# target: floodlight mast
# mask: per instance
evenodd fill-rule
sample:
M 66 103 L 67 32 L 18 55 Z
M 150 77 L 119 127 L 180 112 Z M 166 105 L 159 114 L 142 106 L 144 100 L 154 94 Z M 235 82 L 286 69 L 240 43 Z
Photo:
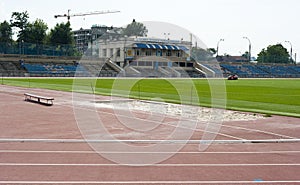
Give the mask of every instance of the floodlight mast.
M 251 60 L 251 42 L 249 38 L 247 37 L 243 37 L 243 39 L 247 39 L 249 43 L 248 57 L 249 63 Z
M 292 63 L 293 61 L 293 51 L 292 47 L 293 47 L 291 42 L 289 41 L 285 41 L 285 42 L 290 44 L 290 59 Z
M 216 57 L 220 56 L 218 55 L 219 53 L 219 45 L 221 41 L 226 41 L 224 39 L 220 39 L 217 44 L 217 46 Z
M 119 11 L 114 10 L 112 11 L 109 10 L 105 11 L 100 11 L 88 12 L 84 13 L 70 14 L 70 11 L 72 10 L 69 9 L 67 14 L 59 15 L 54 15 L 55 18 L 63 17 L 67 17 L 67 18 L 69 22 L 71 17 L 80 16 L 94 15 L 101 14 L 117 13 L 121 12 Z

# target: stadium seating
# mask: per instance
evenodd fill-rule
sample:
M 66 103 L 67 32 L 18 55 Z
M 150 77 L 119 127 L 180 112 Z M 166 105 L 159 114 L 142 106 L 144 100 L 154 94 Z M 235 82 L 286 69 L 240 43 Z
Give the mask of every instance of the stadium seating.
M 49 63 L 48 63 L 24 63 L 23 65 L 30 75 L 31 76 L 54 76 L 59 77 L 59 76 L 63 77 L 74 76 L 76 72 L 76 76 L 88 76 L 89 74 L 83 66 L 78 65 L 78 66 L 70 64 Z
M 220 67 L 219 63 L 211 62 L 212 63 L 206 62 L 208 63 L 200 63 L 203 65 L 213 71 L 216 75 L 217 76 L 222 76 L 222 74 L 226 74 L 227 72 L 229 73 L 231 72 L 229 72 L 224 69 L 220 68 Z
M 89 76 L 92 77 L 116 77 L 118 74 L 118 72 L 112 68 L 112 67 L 105 63 L 83 63 L 79 65 L 89 72 Z
M 48 77 L 71 77 L 75 76 L 84 77 L 114 77 L 122 75 L 130 77 L 166 77 L 171 78 L 175 77 L 190 78 L 204 78 L 206 72 L 212 71 L 219 77 L 226 77 L 232 74 L 236 74 L 241 78 L 300 78 L 300 65 L 288 64 L 257 64 L 246 62 L 230 63 L 232 62 L 223 62 L 219 63 L 215 62 L 206 62 L 202 63 L 197 66 L 198 70 L 194 67 L 158 66 L 155 70 L 152 67 L 133 65 L 123 69 L 112 62 L 106 62 L 92 61 L 82 62 L 79 64 L 73 60 L 64 60 L 60 58 L 56 59 L 49 58 L 45 59 L 35 58 L 32 61 L 28 60 L 24 61 L 17 58 L 13 59 L 8 59 L 4 57 L 0 61 L 0 76 L 17 76 L 21 77 L 25 76 Z
M 0 61 L 0 76 L 17 77 L 23 77 L 25 75 L 26 71 L 20 64 L 18 61 Z
M 232 63 L 221 63 L 220 65 L 224 70 L 228 71 L 232 74 L 236 74 L 240 77 L 249 78 L 299 78 L 300 76 L 300 66 L 291 65 L 273 64 L 272 65 L 268 64 L 253 64 L 247 63 L 249 64 L 244 64 L 238 63 L 240 64 Z

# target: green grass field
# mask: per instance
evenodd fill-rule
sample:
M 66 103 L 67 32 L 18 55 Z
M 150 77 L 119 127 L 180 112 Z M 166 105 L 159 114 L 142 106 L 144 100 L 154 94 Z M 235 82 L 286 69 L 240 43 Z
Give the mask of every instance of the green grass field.
M 227 109 L 282 115 L 300 117 L 300 79 L 241 79 L 236 81 L 232 81 L 213 79 L 208 81 L 207 79 L 194 79 L 190 80 L 186 79 L 143 79 L 139 80 L 133 79 L 97 79 L 76 79 L 74 82 L 73 79 L 55 78 L 3 78 L 1 84 L 34 88 L 41 88 L 64 91 L 74 91 L 86 93 L 92 93 L 105 95 L 124 96 L 128 93 L 131 98 L 150 99 L 161 99 L 161 101 L 199 105 L 204 106 L 223 107 L 225 100 Z M 216 101 L 212 104 L 212 95 Z

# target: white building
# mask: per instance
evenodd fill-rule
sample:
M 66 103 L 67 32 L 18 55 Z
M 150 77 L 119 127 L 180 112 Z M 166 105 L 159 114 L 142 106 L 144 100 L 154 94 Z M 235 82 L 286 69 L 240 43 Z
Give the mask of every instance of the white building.
M 131 37 L 127 38 L 122 37 L 124 38 L 101 40 L 98 42 L 99 52 L 99 57 L 109 59 L 113 62 L 122 67 L 124 67 L 129 64 L 138 66 L 143 67 L 151 67 L 155 68 L 157 66 L 174 66 L 174 63 L 181 67 L 185 67 L 192 66 L 192 64 L 189 60 L 190 50 L 191 46 L 191 42 L 184 41 L 178 40 L 171 40 L 148 38 L 139 38 Z

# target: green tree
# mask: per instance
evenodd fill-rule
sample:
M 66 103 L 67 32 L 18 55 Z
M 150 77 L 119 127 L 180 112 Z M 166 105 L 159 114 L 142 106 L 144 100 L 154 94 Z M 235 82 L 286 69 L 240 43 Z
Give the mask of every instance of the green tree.
M 136 22 L 134 19 L 132 23 L 127 25 L 122 31 L 122 35 L 127 35 L 128 37 L 131 36 L 147 36 L 148 31 L 146 27 L 143 23 Z
M 70 26 L 70 22 L 68 22 L 66 23 L 55 24 L 57 25 L 52 29 L 51 30 L 49 36 L 49 43 L 55 45 L 71 45 L 75 43 L 72 31 L 72 29 Z
M 25 39 L 27 37 L 24 34 L 24 32 L 26 28 L 28 25 L 28 23 L 29 15 L 27 11 L 23 12 L 13 12 L 11 17 L 12 19 L 10 20 L 11 24 L 12 27 L 16 27 L 19 28 L 18 39 L 17 41 L 19 42 Z
M 1 42 L 0 49 L 0 53 L 6 53 L 8 52 L 8 48 L 12 45 L 13 40 L 12 39 L 12 29 L 10 24 L 6 21 L 5 21 L 0 24 L 0 44 Z
M 25 39 L 24 37 L 24 42 L 33 43 L 37 44 L 41 44 L 45 42 L 46 34 L 46 30 L 47 32 L 48 28 L 47 24 L 42 21 L 41 19 L 37 19 L 35 22 L 31 23 L 29 23 L 27 27 L 26 27 L 24 31 Z
M 10 24 L 6 21 L 5 21 L 1 23 L 0 26 L 0 42 L 5 43 L 13 42 L 12 41 L 12 29 Z
M 47 37 L 48 44 L 55 46 L 56 46 L 56 50 L 61 52 L 65 55 L 74 55 L 77 53 L 74 45 L 75 41 L 74 40 L 72 29 L 70 26 L 70 22 L 65 23 L 56 24 L 56 26 L 52 29 Z
M 24 37 L 23 41 L 25 42 L 24 48 L 25 46 L 27 47 L 26 51 L 31 51 L 31 54 L 41 54 L 41 52 L 43 48 L 43 44 L 45 43 L 46 37 L 46 32 L 48 29 L 48 28 L 47 24 L 42 21 L 41 19 L 38 19 L 32 23 L 28 23 L 23 33 Z
M 243 57 L 247 59 L 249 59 L 249 52 L 247 51 L 245 51 L 245 53 L 241 55 Z
M 268 49 L 262 49 L 262 50 L 258 55 L 257 62 L 260 63 L 289 63 L 293 62 L 289 60 L 289 54 L 286 48 L 284 48 L 281 44 L 277 44 L 275 45 L 271 45 L 266 48 Z

